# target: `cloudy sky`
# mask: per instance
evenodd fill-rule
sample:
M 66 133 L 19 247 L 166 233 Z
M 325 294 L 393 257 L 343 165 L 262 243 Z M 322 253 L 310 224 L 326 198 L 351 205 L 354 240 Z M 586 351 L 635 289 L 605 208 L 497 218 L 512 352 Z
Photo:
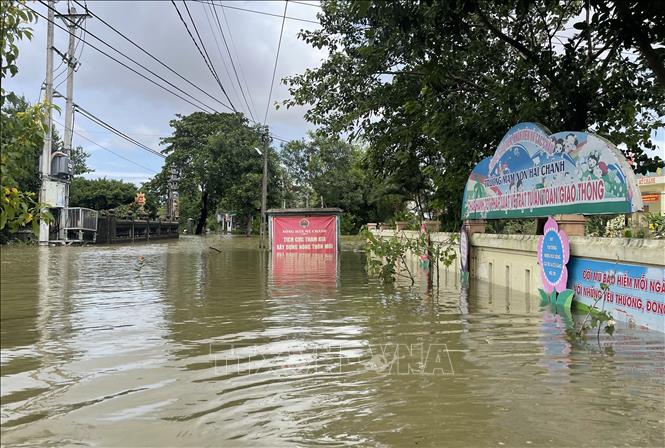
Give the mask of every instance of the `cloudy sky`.
M 283 0 L 267 1 L 223 1 L 225 8 L 192 1 L 187 4 L 222 83 L 236 108 L 247 114 L 247 107 L 241 95 L 211 8 L 216 8 L 222 26 L 249 103 L 256 119 L 263 122 L 285 4 Z M 198 109 L 128 70 L 89 46 L 80 43 L 77 54 L 81 51 L 81 65 L 75 75 L 74 102 L 133 138 L 152 148 L 159 149 L 159 138 L 170 134 L 169 121 L 177 114 L 188 114 Z M 120 2 L 116 1 L 88 1 L 89 10 L 110 24 L 215 98 L 228 103 L 188 34 L 171 1 Z M 91 155 L 88 164 L 96 170 L 90 177 L 107 176 L 137 183 L 144 181 L 160 170 L 163 160 L 110 133 L 77 113 L 75 127 L 74 145 L 82 145 Z M 286 18 L 281 49 L 268 120 L 272 133 L 286 139 L 303 137 L 312 126 L 303 119 L 303 109 L 274 109 L 272 103 L 285 99 L 289 93 L 279 80 L 320 64 L 325 53 L 312 48 L 296 37 L 300 29 L 315 29 L 318 24 Z M 38 101 L 45 74 L 46 56 L 46 20 L 40 18 L 34 26 L 33 40 L 20 43 L 19 75 L 8 80 L 4 87 L 26 97 L 31 102 Z M 89 18 L 85 25 L 87 30 L 205 103 L 221 111 L 227 111 L 217 103 L 151 59 L 97 19 Z M 297 3 L 289 2 L 287 16 L 317 22 L 316 15 L 319 10 L 314 0 L 304 0 Z M 66 90 L 66 72 L 57 53 L 54 60 L 57 90 L 64 94 Z M 55 27 L 55 47 L 65 54 L 69 34 Z M 88 34 L 85 40 L 133 66 Z M 39 3 L 30 1 L 29 6 L 46 16 L 47 8 Z M 61 135 L 65 117 L 56 113 L 54 118 Z M 67 8 L 67 1 L 58 1 L 55 7 L 63 13 Z M 189 20 L 182 1 L 176 1 L 180 13 Z M 243 8 L 273 14 L 279 17 L 232 9 Z M 113 154 L 88 141 L 84 137 L 118 154 Z M 64 109 L 64 100 L 57 98 L 56 102 Z

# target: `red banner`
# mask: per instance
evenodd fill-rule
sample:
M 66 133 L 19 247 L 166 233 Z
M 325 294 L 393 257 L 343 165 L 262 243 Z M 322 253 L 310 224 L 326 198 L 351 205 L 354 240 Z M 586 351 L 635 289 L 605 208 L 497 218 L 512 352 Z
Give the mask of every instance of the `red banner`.
M 337 239 L 336 216 L 313 216 L 309 217 L 297 216 L 277 216 L 272 219 L 272 250 L 276 253 L 329 253 L 337 251 Z

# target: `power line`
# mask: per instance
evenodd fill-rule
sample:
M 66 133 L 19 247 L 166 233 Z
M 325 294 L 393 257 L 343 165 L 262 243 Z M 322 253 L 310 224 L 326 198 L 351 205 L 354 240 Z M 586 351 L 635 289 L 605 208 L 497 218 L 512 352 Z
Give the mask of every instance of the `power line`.
M 215 44 L 220 61 L 226 73 L 227 77 L 231 84 L 231 89 L 234 93 L 235 99 L 240 100 L 240 95 L 239 95 L 235 84 L 230 73 L 228 64 L 225 61 L 220 45 L 217 35 L 213 26 L 213 21 L 212 21 L 208 12 L 204 6 L 203 11 Z
M 232 110 L 230 107 L 222 102 L 217 98 L 211 95 L 190 80 L 179 73 L 139 45 L 133 40 L 124 34 L 98 15 L 88 10 L 90 14 L 112 30 L 152 59 L 190 85 L 213 100 L 217 102 L 227 109 Z M 79 6 L 83 6 L 78 1 L 74 0 Z
M 89 46 L 99 52 L 131 71 L 143 78 L 200 110 L 208 113 L 208 110 L 167 88 L 133 68 L 102 50 L 91 43 L 79 37 L 75 36 Z M 220 112 L 201 101 L 193 97 L 183 90 L 166 80 L 149 69 L 110 45 L 101 39 L 97 37 L 91 32 L 87 31 L 87 34 L 95 38 L 107 46 L 155 76 L 183 93 L 193 100 L 198 102 L 214 112 Z M 51 22 L 47 17 L 27 5 L 25 6 L 37 15 L 50 22 Z M 52 23 L 57 27 L 63 30 L 69 34 L 73 34 L 69 30 L 52 21 Z M 230 107 L 225 105 L 226 108 L 232 110 Z M 47 4 L 47 8 L 51 9 Z
M 232 6 L 228 5 L 223 5 L 223 8 L 233 9 L 236 10 L 269 16 L 275 17 L 284 18 L 291 20 L 309 23 L 320 25 L 320 23 L 316 21 L 305 19 L 287 16 L 283 17 L 282 15 L 265 12 Z M 221 6 L 209 1 L 201 0 L 195 0 L 201 3 L 207 3 L 217 7 Z
M 90 139 L 81 133 L 75 130 L 73 132 L 85 140 L 89 142 L 106 151 L 107 151 L 124 160 L 142 168 L 153 174 L 157 174 L 157 172 L 152 169 L 145 166 L 128 158 L 127 158 L 108 148 Z M 56 120 L 52 120 L 59 124 L 64 127 L 64 124 Z
M 240 70 L 241 75 L 247 89 L 247 94 L 255 114 L 258 116 L 256 113 L 256 106 L 252 97 L 250 93 L 249 84 L 247 81 L 242 65 L 239 58 L 237 49 L 234 42 L 233 35 L 232 31 L 225 12 L 223 3 L 220 0 L 220 4 L 221 8 L 222 16 L 229 32 L 229 38 L 236 57 L 238 60 L 238 66 Z
M 234 110 L 235 110 L 231 101 L 223 86 L 222 86 L 220 78 L 210 57 L 208 53 L 204 42 L 199 33 L 198 28 L 188 7 L 186 0 L 182 0 L 183 4 L 191 22 L 195 32 L 197 36 L 205 54 L 216 79 L 222 91 L 226 96 Z
M 296 4 L 308 6 L 318 8 L 322 8 L 320 4 L 311 3 L 303 2 L 305 1 L 290 0 L 291 2 Z
M 77 104 L 75 104 L 75 109 L 84 116 L 90 120 L 103 127 L 131 143 L 153 154 L 163 158 L 167 157 L 159 151 L 151 148 L 144 144 L 134 139 L 106 122 L 83 108 Z
M 209 3 L 208 6 L 214 14 L 224 45 L 227 51 L 236 80 L 238 84 L 244 101 L 246 105 L 252 120 L 254 120 L 254 116 L 251 109 L 238 75 L 238 72 L 236 68 L 222 27 L 217 12 L 216 8 L 213 8 Z M 248 93 L 249 95 L 249 88 Z
M 199 46 L 196 40 L 192 34 L 188 26 L 176 4 L 174 0 L 170 0 L 175 9 L 181 21 L 185 27 L 190 37 L 194 43 L 196 47 L 213 77 L 216 81 L 224 94 L 231 105 L 232 110 L 235 112 L 236 110 L 228 95 L 225 90 L 220 81 L 214 69 L 208 61 L 209 57 L 206 59 L 207 51 L 205 52 L 206 56 Z M 191 20 L 196 32 L 200 40 L 200 36 L 187 6 L 186 2 L 183 2 Z M 204 50 L 205 50 L 205 46 L 203 46 Z M 203 42 L 200 43 L 203 45 Z
M 275 61 L 270 87 L 264 118 L 264 124 L 267 124 L 267 120 L 273 89 L 276 72 L 280 51 L 285 21 L 288 4 L 288 0 L 286 0 L 285 3 L 284 12 L 282 17 L 282 21 L 279 39 L 277 49 Z

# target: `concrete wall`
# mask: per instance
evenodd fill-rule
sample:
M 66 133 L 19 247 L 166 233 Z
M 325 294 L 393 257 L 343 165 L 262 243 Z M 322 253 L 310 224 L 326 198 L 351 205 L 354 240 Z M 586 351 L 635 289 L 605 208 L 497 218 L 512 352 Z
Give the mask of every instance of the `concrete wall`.
M 477 281 L 485 282 L 493 287 L 528 294 L 536 294 L 541 284 L 539 267 L 537 263 L 537 251 L 538 235 L 517 235 L 473 234 L 470 239 L 471 246 L 470 257 L 471 278 Z M 630 263 L 649 266 L 665 267 L 665 240 L 585 237 L 570 237 L 571 256 L 614 262 Z M 446 271 L 439 274 L 448 278 L 457 277 L 459 270 L 459 262 L 457 259 Z M 432 233 L 431 240 L 435 242 L 447 241 L 451 235 L 447 233 Z M 417 238 L 419 232 L 402 230 L 401 234 L 408 238 Z M 394 236 L 396 232 L 392 230 L 377 231 L 377 235 L 388 237 Z M 418 257 L 411 256 L 415 264 Z

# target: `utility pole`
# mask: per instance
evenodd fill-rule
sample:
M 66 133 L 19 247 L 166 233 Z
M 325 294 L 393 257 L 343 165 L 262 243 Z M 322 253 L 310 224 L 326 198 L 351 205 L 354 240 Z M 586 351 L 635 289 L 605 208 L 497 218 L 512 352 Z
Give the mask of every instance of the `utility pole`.
M 56 16 L 62 19 L 69 31 L 68 51 L 65 60 L 67 67 L 66 103 L 65 116 L 64 145 L 63 151 L 67 156 L 71 158 L 72 150 L 74 110 L 73 103 L 74 70 L 76 70 L 78 63 L 75 56 L 75 35 L 76 29 L 86 18 L 91 16 L 87 12 L 83 14 L 78 14 L 73 6 L 69 6 L 67 14 L 57 14 Z M 63 240 L 67 240 L 67 233 L 65 229 L 67 224 L 67 210 L 69 203 L 69 179 L 64 184 L 64 207 L 60 213 L 59 222 L 59 226 L 60 230 L 59 239 Z
M 47 195 L 47 186 L 50 179 L 51 152 L 52 134 L 52 111 L 51 107 L 53 100 L 53 55 L 54 33 L 54 0 L 49 0 L 49 4 L 47 30 L 47 55 L 46 66 L 45 89 L 45 103 L 48 109 L 46 123 L 47 127 L 45 135 L 40 167 L 41 185 L 39 198 L 41 203 L 45 203 Z M 42 218 L 40 219 L 39 232 L 39 245 L 48 245 L 49 241 L 49 235 L 50 225 Z M 47 208 L 43 207 L 41 211 L 43 213 L 47 212 Z
M 167 212 L 167 216 L 170 222 L 171 221 L 178 218 L 178 192 L 179 174 L 176 168 L 172 166 L 168 186 Z
M 263 144 L 263 168 L 262 191 L 261 211 L 260 234 L 259 248 L 266 248 L 265 238 L 267 237 L 267 220 L 266 213 L 267 197 L 268 175 L 268 158 L 269 146 L 271 139 L 269 135 L 269 130 L 268 126 L 264 126 L 261 136 L 261 140 Z

